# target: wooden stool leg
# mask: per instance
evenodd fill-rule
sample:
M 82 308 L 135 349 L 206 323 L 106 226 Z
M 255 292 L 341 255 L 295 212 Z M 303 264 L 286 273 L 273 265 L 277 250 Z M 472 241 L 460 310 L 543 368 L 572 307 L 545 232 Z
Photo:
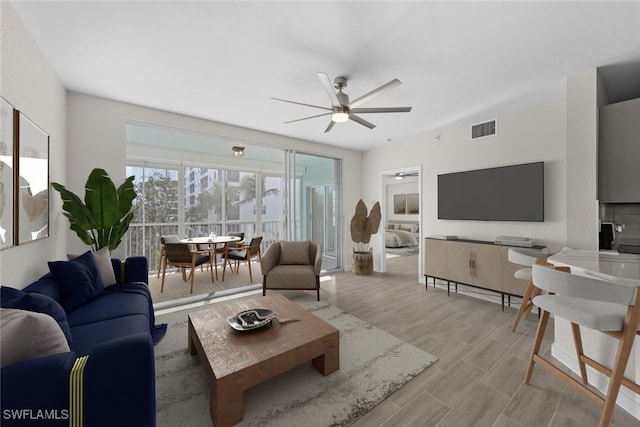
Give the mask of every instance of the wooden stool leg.
M 529 362 L 525 376 L 525 383 L 529 385 L 535 364 L 535 358 L 539 353 L 550 314 L 546 311 L 543 311 L 541 316 L 539 320 L 536 334 Z
M 530 297 L 530 301 L 526 308 L 524 313 L 525 319 L 528 319 L 531 312 L 534 306 L 533 301 L 533 299 L 541 293 L 541 290 L 533 285 L 533 290 Z
M 624 374 L 640 322 L 640 309 L 636 306 L 628 311 L 624 322 L 625 328 L 620 339 L 614 362 L 606 397 L 602 411 L 599 427 L 608 427 L 614 410 L 621 383 L 624 378 Z
M 529 280 L 527 286 L 523 295 L 521 303 L 512 324 L 512 332 L 515 332 L 521 318 L 531 303 L 532 295 L 535 289 L 532 280 Z
M 576 351 L 577 359 L 582 380 L 583 384 L 588 385 L 586 366 L 582 357 L 584 353 L 579 325 L 571 322 L 571 327 Z

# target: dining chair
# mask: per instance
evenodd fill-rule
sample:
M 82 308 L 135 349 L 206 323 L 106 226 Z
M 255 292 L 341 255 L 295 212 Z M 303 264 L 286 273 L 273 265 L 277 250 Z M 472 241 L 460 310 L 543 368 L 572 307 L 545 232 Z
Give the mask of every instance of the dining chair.
M 211 259 L 211 253 L 209 249 L 204 250 L 192 249 L 187 243 L 165 243 L 166 252 L 161 285 L 161 292 L 163 292 L 167 265 L 175 266 L 183 269 L 183 280 L 186 281 L 185 268 L 191 268 L 190 275 L 190 293 L 193 293 L 194 275 L 196 267 L 208 263 L 210 268 L 211 279 L 214 283 L 213 266 Z
M 532 302 L 542 310 L 529 362 L 525 376 L 525 383 L 529 385 L 535 366 L 539 366 L 557 377 L 600 408 L 601 412 L 599 427 L 609 426 L 621 384 L 640 395 L 640 384 L 624 377 L 625 370 L 640 323 L 640 301 L 638 300 L 640 285 L 635 286 L 592 277 L 583 276 L 540 265 L 533 265 L 532 270 L 532 278 L 537 287 L 550 293 L 549 295 L 537 295 Z M 539 353 L 550 314 L 556 319 L 564 319 L 570 322 L 581 378 L 577 380 Z M 584 354 L 580 327 L 602 332 L 618 340 L 617 352 L 611 368 Z M 586 366 L 590 367 L 610 378 L 606 394 L 602 395 L 589 387 Z
M 160 278 L 160 272 L 162 271 L 166 256 L 165 243 L 178 243 L 181 241 L 177 235 L 164 235 L 160 237 L 161 246 L 160 257 L 157 272 L 157 278 Z M 183 276 L 184 274 L 184 268 L 183 270 Z
M 225 258 L 224 263 L 222 280 L 224 281 L 227 262 L 231 267 L 230 260 L 235 261 L 236 271 L 237 275 L 239 272 L 239 266 L 241 261 L 246 261 L 249 271 L 251 283 L 253 281 L 252 277 L 251 260 L 252 258 L 257 257 L 261 261 L 262 256 L 261 251 L 261 244 L 263 237 L 259 236 L 251 239 L 249 245 L 241 245 L 235 250 L 225 252 L 224 256 Z
M 238 250 L 241 246 L 245 244 L 244 239 L 245 232 L 228 232 L 228 236 L 234 237 L 238 237 L 241 239 L 238 241 L 225 243 L 222 247 L 218 248 L 216 246 L 215 251 L 216 257 L 215 261 L 216 269 L 216 276 L 217 274 L 217 255 L 219 254 L 224 262 L 228 263 L 232 272 L 233 269 L 229 260 L 225 258 L 225 253 L 231 250 Z
M 508 252 L 508 260 L 512 263 L 525 266 L 514 273 L 515 278 L 528 281 L 523 296 L 521 302 L 512 324 L 512 332 L 515 332 L 520 320 L 523 315 L 527 320 L 533 307 L 532 299 L 540 293 L 539 288 L 536 288 L 532 280 L 532 266 L 538 262 L 546 263 L 547 253 L 530 249 L 509 247 Z

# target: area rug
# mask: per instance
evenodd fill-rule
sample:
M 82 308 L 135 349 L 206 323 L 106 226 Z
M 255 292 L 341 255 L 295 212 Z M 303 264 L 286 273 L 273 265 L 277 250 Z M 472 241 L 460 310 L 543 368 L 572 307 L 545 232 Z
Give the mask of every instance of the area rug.
M 190 285 L 189 281 L 183 281 L 181 272 L 175 270 L 171 270 L 166 273 L 164 290 L 160 293 L 162 274 L 159 278 L 156 272 L 149 273 L 149 288 L 151 291 L 154 304 L 200 295 L 212 296 L 223 291 L 244 287 L 253 284 L 262 284 L 263 278 L 259 262 L 252 262 L 252 280 L 251 280 L 246 263 L 242 263 L 239 272 L 232 272 L 227 268 L 224 281 L 222 281 L 222 266 L 218 267 L 218 279 L 212 283 L 210 273 L 205 269 L 196 268 L 193 293 L 190 293 Z
M 246 391 L 244 397 L 244 419 L 240 426 L 314 427 L 349 426 L 437 360 L 437 358 L 329 304 L 312 300 L 293 300 L 301 306 L 340 330 L 340 370 L 324 378 L 309 362 Z M 167 335 L 156 347 L 156 365 L 157 423 L 158 427 L 185 425 L 192 427 L 212 426 L 209 411 L 209 389 L 208 378 L 197 356 L 190 356 L 187 349 L 187 310 L 156 317 L 160 321 L 168 323 Z

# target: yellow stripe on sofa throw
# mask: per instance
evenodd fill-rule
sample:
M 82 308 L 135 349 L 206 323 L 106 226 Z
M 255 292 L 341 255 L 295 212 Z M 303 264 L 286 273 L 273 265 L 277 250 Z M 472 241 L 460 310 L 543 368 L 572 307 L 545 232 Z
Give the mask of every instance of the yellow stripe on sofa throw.
M 89 356 L 84 356 L 76 359 L 70 373 L 69 392 L 69 400 L 70 404 L 69 413 L 69 427 L 83 427 L 83 382 L 84 370 Z

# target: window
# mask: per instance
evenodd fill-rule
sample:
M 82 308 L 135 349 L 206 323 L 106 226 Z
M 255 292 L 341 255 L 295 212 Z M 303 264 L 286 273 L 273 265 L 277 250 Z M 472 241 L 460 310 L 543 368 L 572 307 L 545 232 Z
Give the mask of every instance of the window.
M 332 236 L 338 236 L 339 212 L 328 208 L 322 217 L 307 202 L 307 189 L 325 182 L 331 184 L 339 182 L 339 160 L 299 154 L 292 151 L 255 145 L 241 160 L 230 156 L 232 143 L 220 137 L 153 125 L 125 123 L 127 143 L 127 174 L 135 176 L 138 197 L 135 202 L 137 209 L 129 231 L 125 237 L 127 255 L 143 255 L 148 257 L 150 270 L 157 269 L 161 235 L 175 234 L 180 237 L 208 235 L 212 232 L 221 235 L 231 232 L 244 232 L 247 239 L 262 235 L 264 250 L 272 241 L 311 238 L 323 242 L 324 267 L 330 269 L 342 267 L 334 261 L 339 259 L 339 240 Z M 308 222 L 318 216 L 317 227 L 309 227 Z M 161 159 L 161 163 L 148 163 L 148 158 Z M 320 218 L 326 218 L 328 225 L 322 228 Z M 334 189 L 327 197 L 338 198 Z M 234 170 L 226 169 L 225 165 L 233 165 Z M 323 231 L 323 235 L 316 233 L 315 229 Z
M 266 206 L 264 205 L 262 205 L 261 213 L 262 215 L 266 215 Z M 253 209 L 253 213 L 255 216 L 256 212 L 256 208 L 254 204 Z

